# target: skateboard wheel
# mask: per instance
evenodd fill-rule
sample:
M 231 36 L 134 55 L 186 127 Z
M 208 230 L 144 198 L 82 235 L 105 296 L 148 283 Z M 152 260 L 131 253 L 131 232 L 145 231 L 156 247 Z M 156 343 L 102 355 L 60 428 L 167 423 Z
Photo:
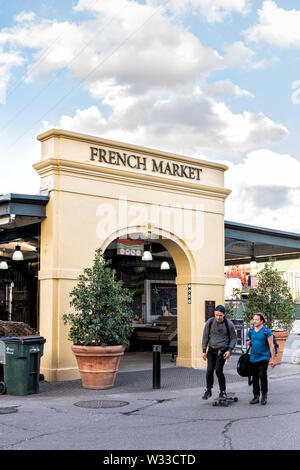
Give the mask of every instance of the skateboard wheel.
M 234 397 L 234 402 L 237 402 L 238 401 L 238 397 Z

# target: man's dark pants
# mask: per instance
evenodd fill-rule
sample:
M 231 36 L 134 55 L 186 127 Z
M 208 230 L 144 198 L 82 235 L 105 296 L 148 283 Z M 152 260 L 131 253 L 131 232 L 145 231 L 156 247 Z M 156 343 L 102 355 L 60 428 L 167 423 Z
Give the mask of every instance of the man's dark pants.
M 216 373 L 219 383 L 220 391 L 226 391 L 226 386 L 225 377 L 223 373 L 223 369 L 225 362 L 223 356 L 226 350 L 222 350 L 214 349 L 209 348 L 207 354 L 207 362 L 206 383 L 207 389 L 212 389 L 214 381 L 214 369 Z

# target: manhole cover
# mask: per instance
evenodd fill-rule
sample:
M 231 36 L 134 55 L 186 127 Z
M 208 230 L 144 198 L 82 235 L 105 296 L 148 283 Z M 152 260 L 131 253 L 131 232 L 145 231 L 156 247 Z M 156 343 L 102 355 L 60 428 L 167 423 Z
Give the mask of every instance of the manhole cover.
M 87 401 L 82 401 L 74 403 L 74 405 L 79 407 L 86 408 L 98 409 L 99 408 L 116 408 L 125 406 L 129 404 L 130 403 L 125 401 L 111 400 L 91 400 Z
M 0 407 L 0 415 L 3 414 L 8 414 L 17 412 L 18 410 L 16 406 L 13 406 L 9 407 Z

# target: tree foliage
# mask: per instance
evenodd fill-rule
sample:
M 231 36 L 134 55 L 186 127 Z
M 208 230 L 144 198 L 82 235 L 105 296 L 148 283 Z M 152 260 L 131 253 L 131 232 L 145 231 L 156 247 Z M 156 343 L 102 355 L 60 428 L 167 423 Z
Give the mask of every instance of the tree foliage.
M 264 267 L 257 275 L 259 281 L 258 287 L 250 289 L 248 296 L 246 311 L 244 315 L 244 320 L 250 326 L 254 314 L 257 312 L 263 313 L 267 320 L 266 324 L 270 329 L 290 331 L 294 321 L 294 316 L 293 299 L 289 288 L 287 282 L 283 279 L 278 271 L 274 266 L 274 262 L 265 263 Z
M 116 279 L 116 271 L 109 266 L 112 260 L 106 260 L 103 255 L 101 249 L 97 249 L 95 253 L 94 263 L 92 267 L 84 269 L 84 274 L 79 276 L 79 282 L 70 293 L 70 305 L 75 308 L 75 313 L 63 314 L 63 322 L 70 325 L 69 338 L 76 345 L 93 345 L 97 346 L 120 345 L 129 346 L 129 338 L 131 334 L 132 328 L 133 313 L 132 308 L 132 293 L 127 289 L 123 287 L 123 282 Z

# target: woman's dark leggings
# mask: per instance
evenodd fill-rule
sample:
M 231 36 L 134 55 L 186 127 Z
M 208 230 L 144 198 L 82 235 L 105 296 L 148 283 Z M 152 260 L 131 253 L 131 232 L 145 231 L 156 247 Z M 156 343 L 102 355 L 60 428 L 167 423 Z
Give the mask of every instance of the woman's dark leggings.
M 269 362 L 268 360 L 261 360 L 263 361 L 254 362 L 250 362 L 250 368 L 251 374 L 253 378 L 253 392 L 254 396 L 259 396 L 261 391 L 261 395 L 266 395 L 268 391 L 268 387 L 267 370 Z
M 207 353 L 207 364 L 206 381 L 206 385 L 207 389 L 212 389 L 214 381 L 214 369 L 218 378 L 220 390 L 225 392 L 226 386 L 225 377 L 223 373 L 223 369 L 225 362 L 223 355 L 225 351 L 220 352 L 216 349 L 209 349 Z

